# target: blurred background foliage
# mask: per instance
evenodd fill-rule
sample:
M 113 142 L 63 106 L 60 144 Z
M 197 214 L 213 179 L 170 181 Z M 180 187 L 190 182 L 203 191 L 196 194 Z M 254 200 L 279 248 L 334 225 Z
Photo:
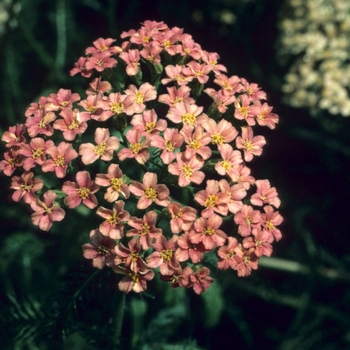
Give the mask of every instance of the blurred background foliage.
M 119 38 L 120 32 L 135 28 L 146 19 L 163 21 L 169 25 L 181 27 L 207 50 L 218 52 L 229 73 L 259 84 L 267 94 L 269 103 L 280 116 L 280 125 L 273 131 L 264 131 L 268 142 L 262 157 L 251 163 L 256 178 L 268 178 L 277 189 L 282 200 L 280 211 L 285 218 L 282 241 L 276 244 L 272 259 L 261 259 L 260 268 L 248 278 L 238 278 L 235 272 L 212 270 L 216 281 L 201 298 L 186 290 L 172 290 L 158 280 L 152 282 L 148 291 L 141 295 L 128 295 L 125 299 L 116 289 L 115 275 L 108 270 L 96 271 L 81 255 L 81 245 L 87 242 L 91 226 L 86 225 L 88 213 L 81 211 L 70 213 L 64 223 L 56 223 L 48 234 L 32 226 L 27 208 L 11 201 L 10 179 L 1 174 L 0 229 L 0 342 L 2 349 L 216 349 L 230 346 L 242 349 L 343 349 L 350 348 L 350 246 L 349 183 L 350 155 L 348 107 L 350 56 L 347 41 L 341 41 L 349 30 L 350 9 L 342 0 L 303 1 L 293 0 L 190 0 L 165 1 L 161 0 L 1 0 L 0 5 L 0 132 L 23 120 L 25 108 L 33 101 L 64 88 L 80 93 L 86 89 L 86 81 L 78 77 L 71 78 L 68 73 L 86 47 L 99 37 Z M 337 64 L 330 55 L 335 46 L 340 52 Z M 338 79 L 334 67 L 341 69 L 344 79 Z M 122 321 L 118 315 L 125 306 L 125 315 Z M 341 84 L 341 92 L 336 88 L 335 83 Z M 336 105 L 341 100 L 343 109 Z

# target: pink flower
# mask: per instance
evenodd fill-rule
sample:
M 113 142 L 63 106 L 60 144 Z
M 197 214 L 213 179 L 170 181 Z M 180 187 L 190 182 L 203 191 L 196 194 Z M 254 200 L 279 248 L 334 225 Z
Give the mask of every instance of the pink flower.
M 107 91 L 112 90 L 112 88 L 111 84 L 107 81 L 102 81 L 102 77 L 98 77 L 100 78 L 96 78 L 90 83 L 89 84 L 90 87 L 86 90 L 86 94 L 95 96 L 98 95 L 103 95 L 104 92 L 109 92 Z
M 44 231 L 48 231 L 52 226 L 54 221 L 61 221 L 65 216 L 65 211 L 54 203 L 57 196 L 54 192 L 50 191 L 46 191 L 43 196 L 43 202 L 38 198 L 30 203 L 30 205 L 34 212 L 31 216 L 32 221 L 34 225 L 38 225 L 40 229 Z
M 36 197 L 35 192 L 39 191 L 43 187 L 44 183 L 42 179 L 36 178 L 33 179 L 35 173 L 29 172 L 24 172 L 20 177 L 15 175 L 12 179 L 10 188 L 15 190 L 12 196 L 12 198 L 15 202 L 19 202 L 22 197 L 24 202 L 28 204 L 34 201 Z
M 56 176 L 59 178 L 65 177 L 67 168 L 69 163 L 74 159 L 78 157 L 78 153 L 73 149 L 71 149 L 71 143 L 61 142 L 57 147 L 53 145 L 47 149 L 46 153 L 52 157 L 44 162 L 41 169 L 45 172 L 55 171 Z
M 26 130 L 26 126 L 23 124 L 16 124 L 16 126 L 13 126 L 9 127 L 9 130 L 4 132 L 1 138 L 2 141 L 6 142 L 6 148 L 10 148 L 14 146 L 21 146 L 24 142 L 25 144 L 26 140 L 23 134 Z
M 250 84 L 246 79 L 242 78 L 241 81 L 242 87 L 243 85 L 243 90 L 249 97 L 251 101 L 261 100 L 265 100 L 266 98 L 266 94 L 264 91 L 263 92 L 259 86 L 255 83 Z
M 237 150 L 233 150 L 232 146 L 229 144 L 223 144 L 219 147 L 219 151 L 222 158 L 222 160 L 216 163 L 215 168 L 216 171 L 221 175 L 227 175 L 232 178 L 236 178 L 238 174 L 237 175 L 238 171 L 237 169 L 239 164 L 243 163 L 241 152 Z
M 279 118 L 277 114 L 273 113 L 271 113 L 273 107 L 268 106 L 268 105 L 269 104 L 265 103 L 264 104 L 256 105 L 252 106 L 251 109 L 252 113 L 256 116 L 257 123 L 261 126 L 266 126 L 270 128 L 270 129 L 274 129 L 279 120 Z
M 37 165 L 42 165 L 47 160 L 46 155 L 48 149 L 55 146 L 52 140 L 43 141 L 45 140 L 41 138 L 33 138 L 29 144 L 23 144 L 19 150 L 19 152 L 27 158 L 24 160 L 23 167 L 26 171 L 28 171 Z
M 163 235 L 153 244 L 154 252 L 146 258 L 147 265 L 152 268 L 159 267 L 161 275 L 170 275 L 174 273 L 174 271 L 180 267 L 180 265 L 175 256 L 176 247 L 175 243 L 178 237 L 174 235 L 168 242 Z
M 129 143 L 129 148 L 125 148 L 121 149 L 118 153 L 118 157 L 121 162 L 127 158 L 134 158 L 140 164 L 145 164 L 149 158 L 150 154 L 149 155 L 148 147 L 150 143 L 150 140 L 142 135 L 142 131 L 137 129 L 132 129 L 127 132 L 125 136 Z
M 205 132 L 201 126 L 197 126 L 193 131 L 193 127 L 184 127 L 181 132 L 184 137 L 185 142 L 187 143 L 185 152 L 184 153 L 184 157 L 188 159 L 192 158 L 197 154 L 204 160 L 209 159 L 212 153 L 211 149 L 207 146 L 211 140 L 209 133 Z
M 124 229 L 124 225 L 130 218 L 129 212 L 125 211 L 124 208 L 125 203 L 121 200 L 114 202 L 112 210 L 105 208 L 101 206 L 97 209 L 97 214 L 106 220 L 99 226 L 99 230 L 104 236 L 108 236 L 114 239 L 121 239 L 124 235 L 123 231 Z
M 86 67 L 87 57 L 80 57 L 77 62 L 74 63 L 74 68 L 70 70 L 70 75 L 73 76 L 79 73 L 84 77 L 86 78 L 90 78 L 93 72 L 93 71 L 91 68 L 90 70 L 86 69 Z
M 142 219 L 135 217 L 131 217 L 128 222 L 128 225 L 134 228 L 126 232 L 126 237 L 135 236 L 139 236 L 140 238 L 139 240 L 141 245 L 144 250 L 151 248 L 155 240 L 162 235 L 162 229 L 154 227 L 156 226 L 157 213 L 154 211 L 149 211 L 144 215 Z
M 219 182 L 216 180 L 207 180 L 206 189 L 201 191 L 197 192 L 194 198 L 200 205 L 205 207 L 201 214 L 203 218 L 208 218 L 214 214 L 214 211 L 224 216 L 228 215 L 228 209 L 227 205 L 230 199 L 229 195 L 225 192 L 219 192 Z
M 281 202 L 278 196 L 278 194 L 275 187 L 271 187 L 270 184 L 269 180 L 265 179 L 266 180 L 257 180 L 256 179 L 255 184 L 257 188 L 257 192 L 256 193 L 252 195 L 250 200 L 252 204 L 258 206 L 262 206 L 265 204 L 270 204 L 274 206 L 275 208 L 279 208 Z
M 174 288 L 181 287 L 185 287 L 189 288 L 193 286 L 193 284 L 190 279 L 190 277 L 193 273 L 192 269 L 188 266 L 183 269 L 181 267 L 177 269 L 176 269 L 172 275 L 162 275 L 160 276 L 162 281 L 167 282 L 171 282 L 171 287 Z
M 159 95 L 158 100 L 161 103 L 167 104 L 168 106 L 173 107 L 177 104 L 183 102 L 183 103 L 192 104 L 195 102 L 193 98 L 190 97 L 190 93 L 191 89 L 187 86 L 183 85 L 178 88 L 177 90 L 175 86 L 171 87 L 167 87 L 168 94 L 165 94 Z
M 234 222 L 238 225 L 238 232 L 241 236 L 246 237 L 250 235 L 252 228 L 258 228 L 260 225 L 261 218 L 261 214 L 259 210 L 254 210 L 252 206 L 247 205 L 243 205 L 241 209 L 234 217 Z
M 264 207 L 265 214 L 261 214 L 261 222 L 266 231 L 267 231 L 273 236 L 276 241 L 279 241 L 282 237 L 281 231 L 277 228 L 275 227 L 280 225 L 283 221 L 283 217 L 280 215 L 278 211 L 275 212 L 272 206 L 269 205 Z
M 105 128 L 96 128 L 95 135 L 95 141 L 97 145 L 90 143 L 81 144 L 79 148 L 79 153 L 82 157 L 82 162 L 87 165 L 92 163 L 96 161 L 97 159 L 101 158 L 101 160 L 108 161 L 112 160 L 114 151 L 118 149 L 120 145 L 119 139 L 115 136 L 110 136 L 109 129 Z
M 223 91 L 221 90 L 217 91 L 211 88 L 208 88 L 203 91 L 206 93 L 212 98 L 217 108 L 220 113 L 225 113 L 230 105 L 231 105 L 236 101 L 236 97 L 234 95 L 230 96 L 231 95 L 225 95 Z
M 232 126 L 232 124 L 224 119 L 221 119 L 219 123 L 216 123 L 213 119 L 209 118 L 207 121 L 202 124 L 203 128 L 210 134 L 212 140 L 212 144 L 221 145 L 224 143 L 228 143 L 233 141 L 236 137 L 238 135 L 238 131 Z
M 118 199 L 120 194 L 122 194 L 126 200 L 130 196 L 130 192 L 128 186 L 124 181 L 122 176 L 122 172 L 117 164 L 112 164 L 108 167 L 107 174 L 97 174 L 95 179 L 95 183 L 100 186 L 108 186 L 107 190 L 104 197 L 108 202 L 113 202 Z
M 88 47 L 85 51 L 85 55 L 92 54 L 99 52 L 108 52 L 114 55 L 114 54 L 118 54 L 121 50 L 122 49 L 117 46 L 111 46 L 112 43 L 116 41 L 116 39 L 109 38 L 105 39 L 101 38 L 96 39 L 93 43 L 94 46 Z
M 135 100 L 133 96 L 125 95 L 118 93 L 110 93 L 107 99 L 101 99 L 96 103 L 96 107 L 100 107 L 104 110 L 99 116 L 98 120 L 103 121 L 107 120 L 114 115 L 118 116 L 124 113 L 131 117 L 135 112 L 134 100 Z
M 115 251 L 117 255 L 115 259 L 115 264 L 118 265 L 122 263 L 125 264 L 125 267 L 136 273 L 143 269 L 146 265 L 140 254 L 141 252 L 141 246 L 136 238 L 132 238 L 128 243 L 128 248 L 126 247 L 120 242 L 115 246 Z
M 125 94 L 128 95 L 133 96 L 134 99 L 134 103 L 135 113 L 140 113 L 144 111 L 146 107 L 147 106 L 143 103 L 153 100 L 155 100 L 157 96 L 157 92 L 155 87 L 148 83 L 143 83 L 137 90 L 137 87 L 133 85 L 129 85 L 128 89 L 125 90 Z
M 212 69 L 216 76 L 221 74 L 223 72 L 227 72 L 227 68 L 223 65 L 222 64 L 218 64 L 219 55 L 215 52 L 209 52 L 203 51 L 202 58 L 203 62 L 207 63 L 207 64 L 211 65 Z
M 191 229 L 194 221 L 195 221 L 197 213 L 196 209 L 192 208 L 188 206 L 183 207 L 180 203 L 173 202 L 168 205 L 168 210 L 171 215 L 172 219 L 170 221 L 170 225 L 172 233 L 176 234 L 181 232 L 182 230 L 187 231 Z
M 224 246 L 222 246 L 218 249 L 217 253 L 219 257 L 219 261 L 217 263 L 218 268 L 222 270 L 226 270 L 230 267 L 233 269 L 235 269 L 237 265 L 236 255 L 236 251 L 238 244 L 238 242 L 236 238 L 232 237 L 228 237 L 228 244 Z
M 157 115 L 154 109 L 145 111 L 141 114 L 137 114 L 133 115 L 133 117 L 130 123 L 132 125 L 136 128 L 140 129 L 143 133 L 145 135 L 152 135 L 152 137 L 159 134 L 160 132 L 165 130 L 167 126 L 167 122 L 163 119 L 159 120 L 158 119 Z
M 17 167 L 22 167 L 24 160 L 24 156 L 19 154 L 18 150 L 10 149 L 9 152 L 5 152 L 4 155 L 4 160 L 0 161 L 0 171 L 4 171 L 2 172 L 7 176 L 11 176 Z
M 258 258 L 254 253 L 254 249 L 244 249 L 241 244 L 239 244 L 236 250 L 236 256 L 237 264 L 235 268 L 235 270 L 237 270 L 239 278 L 240 277 L 245 277 L 250 275 L 252 270 L 257 270 L 258 266 Z
M 127 51 L 129 52 L 121 52 L 119 56 L 119 57 L 124 60 L 127 65 L 126 67 L 126 71 L 127 75 L 132 76 L 136 75 L 139 69 L 140 52 L 136 49 L 132 50 Z
M 170 108 L 168 114 L 165 116 L 174 123 L 183 123 L 184 125 L 195 126 L 197 125 L 197 118 L 202 112 L 204 107 L 200 107 L 194 104 L 190 104 L 182 102 L 177 104 L 176 103 L 175 107 Z
M 185 233 L 185 234 L 181 235 L 177 241 L 178 248 L 176 249 L 175 254 L 176 259 L 180 262 L 188 261 L 190 258 L 193 263 L 197 263 L 203 260 L 204 253 L 206 250 L 202 242 L 200 242 L 197 244 L 193 243 L 190 238 L 189 234 Z
M 98 52 L 94 53 L 91 57 L 88 57 L 87 62 L 86 60 L 85 66 L 87 70 L 91 70 L 95 69 L 96 71 L 101 72 L 105 70 L 107 68 L 112 68 L 116 67 L 117 63 L 118 63 L 116 59 L 110 57 L 111 53 L 108 51 L 104 51 L 102 52 Z
M 254 177 L 250 175 L 251 171 L 248 167 L 244 165 L 240 165 L 237 169 L 237 177 L 235 173 L 232 177 L 232 174 L 231 177 L 232 181 L 237 182 L 240 184 L 242 184 L 245 189 L 248 190 L 252 184 L 253 185 L 255 182 L 255 181 Z
M 191 81 L 193 80 L 194 76 L 186 76 L 183 72 L 183 68 L 184 70 L 185 66 L 179 65 L 174 65 L 176 66 L 170 65 L 165 66 L 165 71 L 168 77 L 161 80 L 162 84 L 165 85 L 169 83 L 170 82 L 175 81 L 179 86 L 186 85 Z
M 194 229 L 189 232 L 189 237 L 192 243 L 197 244 L 202 242 L 206 250 L 211 250 L 217 247 L 224 245 L 227 237 L 226 233 L 219 229 L 223 221 L 219 215 L 213 214 L 209 218 L 199 217 L 194 223 Z
M 93 266 L 101 270 L 105 265 L 112 266 L 114 262 L 115 253 L 114 249 L 115 245 L 115 241 L 109 237 L 104 236 L 98 229 L 90 231 L 90 237 L 92 244 L 89 243 L 82 246 L 83 254 L 86 259 L 92 259 Z
M 155 274 L 153 270 L 149 269 L 145 266 L 136 273 L 131 270 L 125 269 L 125 273 L 127 274 L 118 284 L 118 288 L 122 291 L 126 293 L 133 291 L 137 293 L 143 292 L 143 291 L 147 290 L 147 282 L 153 279 Z
M 162 48 L 160 46 L 152 45 L 154 46 L 145 47 L 140 51 L 140 55 L 145 59 L 151 62 L 155 65 L 157 65 L 161 62 L 161 58 L 160 53 L 162 52 Z
M 270 232 L 264 230 L 256 229 L 256 228 L 252 230 L 252 233 L 254 237 L 248 237 L 243 240 L 242 244 L 244 248 L 248 249 L 253 248 L 254 250 L 254 254 L 258 257 L 260 257 L 264 255 L 269 257 L 272 253 L 272 245 L 270 244 L 273 240 L 273 238 Z
M 166 207 L 170 204 L 169 189 L 165 185 L 159 184 L 157 186 L 157 175 L 154 173 L 146 172 L 143 177 L 143 183 L 141 183 L 134 181 L 129 185 L 129 191 L 136 196 L 141 197 L 138 201 L 137 206 L 138 209 L 145 209 L 151 205 L 154 201 L 158 205 Z
M 158 135 L 153 135 L 150 142 L 151 146 L 163 150 L 160 156 L 161 159 L 164 164 L 170 164 L 175 158 L 175 149 L 180 148 L 184 140 L 183 136 L 179 133 L 177 129 L 170 129 L 166 128 L 164 132 L 164 136 L 162 137 Z
M 199 82 L 199 83 L 204 84 L 208 81 L 209 77 L 208 75 L 212 68 L 211 66 L 204 63 L 201 64 L 196 61 L 190 61 L 187 65 L 182 71 L 185 76 L 192 76 L 196 77 Z
M 56 115 L 52 112 L 51 111 L 44 114 L 43 115 L 41 111 L 39 111 L 33 116 L 35 117 L 28 117 L 26 120 L 25 124 L 27 128 L 27 131 L 30 137 L 32 138 L 39 134 L 43 134 L 49 137 L 53 135 L 54 131 L 51 125 L 49 124 L 52 122 L 56 119 Z
M 247 193 L 245 189 L 242 184 L 237 184 L 230 186 L 228 182 L 224 179 L 223 179 L 219 181 L 220 191 L 226 193 L 229 197 L 229 201 L 227 202 L 227 206 L 229 211 L 234 214 L 236 213 L 242 208 L 243 204 L 242 200 L 246 195 Z
M 66 108 L 72 109 L 73 107 L 73 103 L 78 101 L 80 100 L 80 96 L 76 93 L 72 93 L 71 90 L 67 89 L 62 89 L 62 88 L 58 90 L 57 94 L 51 93 L 47 99 L 46 110 L 51 111 L 57 111 Z
M 244 160 L 248 162 L 252 160 L 254 156 L 259 156 L 261 155 L 263 150 L 262 148 L 266 143 L 266 139 L 262 136 L 257 136 L 253 137 L 253 131 L 251 127 L 242 127 L 242 136 L 237 137 L 236 142 L 236 147 L 239 149 L 243 149 L 244 153 Z
M 214 282 L 213 278 L 209 277 L 210 270 L 206 267 L 202 267 L 200 270 L 194 273 L 190 276 L 190 279 L 193 284 L 193 289 L 195 293 L 199 295 L 199 294 L 206 291 L 206 289 L 210 287 L 210 285 Z
M 192 182 L 197 184 L 201 184 L 205 177 L 204 172 L 198 170 L 204 166 L 204 161 L 200 160 L 196 157 L 190 159 L 186 159 L 181 153 L 176 153 L 176 163 L 169 164 L 168 169 L 169 173 L 174 175 L 179 176 L 178 182 L 179 186 L 184 187 L 188 185 Z
M 232 96 L 236 93 L 242 91 L 243 89 L 242 85 L 240 84 L 241 80 L 238 76 L 233 75 L 235 76 L 228 77 L 224 74 L 220 74 L 214 79 L 214 83 L 218 84 L 222 89 L 224 95 Z
M 63 119 L 59 119 L 54 122 L 53 128 L 59 130 L 63 132 L 63 136 L 66 140 L 71 141 L 75 139 L 77 134 L 81 134 L 85 132 L 87 128 L 86 120 L 90 119 L 90 116 L 87 114 L 80 114 L 79 110 L 77 109 L 72 110 L 68 108 L 64 108 L 60 113 Z
M 237 100 L 235 104 L 235 108 L 234 117 L 239 120 L 245 120 L 249 126 L 252 126 L 256 124 L 254 110 L 252 110 L 253 105 L 252 107 L 250 104 L 250 100 L 248 96 L 246 95 L 240 95 L 238 100 Z
M 88 171 L 81 171 L 76 174 L 76 182 L 66 181 L 62 187 L 62 191 L 67 194 L 65 201 L 69 208 L 73 208 L 77 207 L 81 203 L 91 209 L 95 208 L 98 204 L 97 199 L 94 194 L 99 190 L 100 186 L 96 185 L 94 181 L 91 180 L 90 175 Z

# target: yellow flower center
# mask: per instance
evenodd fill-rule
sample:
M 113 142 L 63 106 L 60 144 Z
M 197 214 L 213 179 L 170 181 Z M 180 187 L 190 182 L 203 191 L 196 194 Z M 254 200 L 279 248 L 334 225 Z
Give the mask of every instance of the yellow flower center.
M 39 158 L 43 153 L 43 149 L 41 148 L 36 149 L 38 150 L 32 150 L 32 158 L 35 159 Z
M 154 202 L 155 201 L 157 197 L 157 193 L 154 188 L 146 188 L 146 191 L 145 189 L 144 194 L 147 199 L 151 199 Z
M 87 105 L 87 111 L 91 114 L 95 113 L 97 109 L 97 107 L 93 106 L 91 102 L 88 102 Z
M 68 125 L 68 129 L 73 130 L 73 129 L 77 129 L 78 128 L 80 124 L 76 117 L 75 117 L 71 124 Z
M 38 127 L 41 129 L 45 129 L 46 127 L 46 123 L 43 118 L 42 120 L 40 120 L 39 124 L 38 122 Z
M 245 140 L 242 142 L 244 147 L 245 147 L 247 151 L 252 151 L 253 147 L 253 143 L 252 145 L 251 141 L 247 140 Z
M 141 147 L 140 143 L 136 143 L 132 145 L 130 145 L 130 150 L 131 148 L 132 153 L 137 154 L 140 152 L 141 148 Z
M 170 152 L 174 151 L 175 148 L 174 147 L 170 140 L 165 140 L 164 145 L 164 146 L 166 150 L 166 151 Z
M 196 150 L 200 148 L 201 146 L 201 144 L 199 140 L 195 139 L 190 139 L 189 147 L 193 149 L 197 149 Z
M 100 245 L 102 246 L 98 246 L 97 248 L 99 256 L 100 255 L 105 255 L 109 253 L 109 249 L 104 246 Z
M 268 230 L 273 230 L 275 227 L 271 221 L 267 221 L 266 220 L 265 225 Z
M 107 143 L 104 142 L 100 143 L 101 144 L 95 146 L 94 149 L 94 153 L 97 155 L 101 156 L 105 153 L 106 149 L 106 144 Z
M 128 274 L 130 278 L 135 282 L 133 283 L 138 283 L 140 282 L 140 278 L 139 277 L 136 273 L 132 272 L 131 272 Z
M 124 110 L 124 104 L 119 102 L 113 102 L 110 106 L 111 111 L 115 114 L 121 114 Z
M 135 263 L 139 258 L 139 254 L 135 252 L 131 252 L 129 255 L 132 259 Z
M 205 207 L 211 207 L 215 206 L 218 199 L 218 196 L 214 195 L 209 195 L 206 200 L 204 204 Z
M 163 43 L 162 41 L 164 48 L 169 48 L 171 46 L 171 42 L 170 41 L 165 39 L 164 41 L 163 39 Z
M 144 96 L 141 92 L 137 92 L 136 95 L 136 103 L 139 104 L 143 104 L 144 100 Z
M 160 256 L 164 262 L 166 262 L 170 260 L 171 260 L 173 252 L 169 249 L 166 249 L 160 252 Z
M 56 166 L 61 166 L 61 167 L 65 166 L 65 160 L 64 156 L 60 156 L 62 155 L 58 156 L 56 160 L 54 162 Z
M 148 234 L 150 230 L 150 226 L 146 223 L 140 226 L 142 226 L 141 233 L 140 231 L 141 236 L 144 236 Z
M 215 234 L 215 229 L 211 228 L 213 227 L 209 227 L 205 229 L 204 232 L 205 235 L 210 236 L 214 234 Z
M 121 187 L 124 183 L 122 179 L 123 178 L 113 178 L 110 180 L 113 190 L 118 191 L 120 191 Z
M 79 198 L 80 196 L 83 199 L 89 198 L 88 197 L 90 193 L 90 189 L 89 189 L 85 187 L 82 187 L 78 189 Z
M 25 183 L 26 184 L 21 184 L 20 186 L 23 191 L 25 191 L 30 192 L 30 191 L 33 186 L 34 185 L 29 185 Z
M 178 103 L 182 102 L 184 100 L 182 99 L 184 98 L 179 97 L 175 98 L 172 102 L 172 103 L 174 106 Z
M 193 170 L 189 165 L 184 165 L 181 169 L 182 174 L 183 172 L 184 177 L 188 178 L 187 179 L 191 177 L 192 176 L 194 171 Z
M 250 226 L 251 224 L 251 218 L 249 217 L 247 217 L 245 218 L 246 224 Z
M 248 115 L 249 108 L 247 107 L 241 107 L 237 109 L 239 110 L 239 112 L 246 118 Z
M 250 257 L 246 256 L 244 256 L 243 258 L 243 262 L 246 266 L 247 265 L 250 263 Z
M 120 221 L 119 216 L 118 218 L 118 213 L 113 213 L 109 218 L 108 216 L 107 220 L 110 224 L 115 225 L 119 223 Z
M 224 160 L 220 162 L 221 166 L 227 171 L 231 168 L 231 162 L 227 161 L 228 160 Z
M 149 133 L 151 133 L 155 127 L 156 125 L 156 123 L 154 122 L 148 122 L 150 123 L 146 123 L 145 126 L 145 131 Z
M 227 257 L 230 258 L 232 258 L 235 254 L 236 253 L 232 250 L 230 250 L 228 254 L 227 252 Z
M 183 114 L 181 118 L 183 123 L 187 123 L 189 125 L 193 125 L 196 121 L 196 117 L 191 113 L 187 113 Z
M 224 137 L 219 133 L 215 133 L 211 135 L 212 141 L 211 140 L 212 144 L 222 145 L 221 144 L 223 143 L 224 139 Z

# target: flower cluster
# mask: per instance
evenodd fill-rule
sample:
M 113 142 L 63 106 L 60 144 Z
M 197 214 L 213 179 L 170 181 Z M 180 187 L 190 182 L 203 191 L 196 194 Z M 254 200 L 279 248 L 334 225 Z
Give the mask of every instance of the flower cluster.
M 314 113 L 324 109 L 332 114 L 339 114 L 343 116 L 350 116 L 350 98 L 349 94 L 350 76 L 350 57 L 349 53 L 350 47 L 350 2 L 339 0 L 285 0 L 284 15 L 280 23 L 280 39 L 279 52 L 284 61 L 290 66 L 283 88 L 291 105 L 297 107 L 307 107 Z
M 226 76 L 226 67 L 218 63 L 219 55 L 206 51 L 180 28 L 170 28 L 162 22 L 145 21 L 140 29 L 122 33 L 121 38 L 126 39 L 120 46 L 113 46 L 115 40 L 99 38 L 89 47 L 71 71 L 71 75 L 79 74 L 91 80 L 84 99 L 69 90 L 62 89 L 31 104 L 25 113 L 25 122 L 9 128 L 2 137 L 8 149 L 0 163 L 0 171 L 12 178 L 13 200 L 26 202 L 33 209 L 32 222 L 43 230 L 49 230 L 54 221 L 61 221 L 65 216 L 65 211 L 83 205 L 92 210 L 101 218 L 101 224 L 90 231 L 91 242 L 83 245 L 83 254 L 99 270 L 106 265 L 124 276 L 119 283 L 119 288 L 126 292 L 143 292 L 159 267 L 160 278 L 175 287 L 192 288 L 198 294 L 204 292 L 213 281 L 208 268 L 204 265 L 210 255 L 216 256 L 217 266 L 220 270 L 233 269 L 240 276 L 248 276 L 252 269 L 257 269 L 260 256 L 271 256 L 273 242 L 281 239 L 280 225 L 283 219 L 277 210 L 281 204 L 278 194 L 267 179 L 254 179 L 247 164 L 254 158 L 262 154 L 265 138 L 256 134 L 253 128 L 264 125 L 273 130 L 279 118 L 265 101 L 266 95 L 257 85 L 237 76 Z M 56 181 L 46 181 L 48 174 Z

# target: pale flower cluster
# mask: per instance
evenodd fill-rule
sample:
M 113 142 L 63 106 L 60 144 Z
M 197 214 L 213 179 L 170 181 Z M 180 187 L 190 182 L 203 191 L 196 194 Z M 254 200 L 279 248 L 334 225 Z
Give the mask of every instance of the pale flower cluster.
M 350 76 L 350 1 L 336 0 L 286 0 L 282 19 L 279 24 L 281 34 L 278 48 L 280 57 L 285 64 L 290 64 L 289 71 L 286 75 L 283 90 L 286 96 L 286 101 L 292 106 L 309 108 L 315 114 L 323 109 L 333 114 L 339 114 L 343 116 L 350 116 L 350 98 L 349 94 Z

